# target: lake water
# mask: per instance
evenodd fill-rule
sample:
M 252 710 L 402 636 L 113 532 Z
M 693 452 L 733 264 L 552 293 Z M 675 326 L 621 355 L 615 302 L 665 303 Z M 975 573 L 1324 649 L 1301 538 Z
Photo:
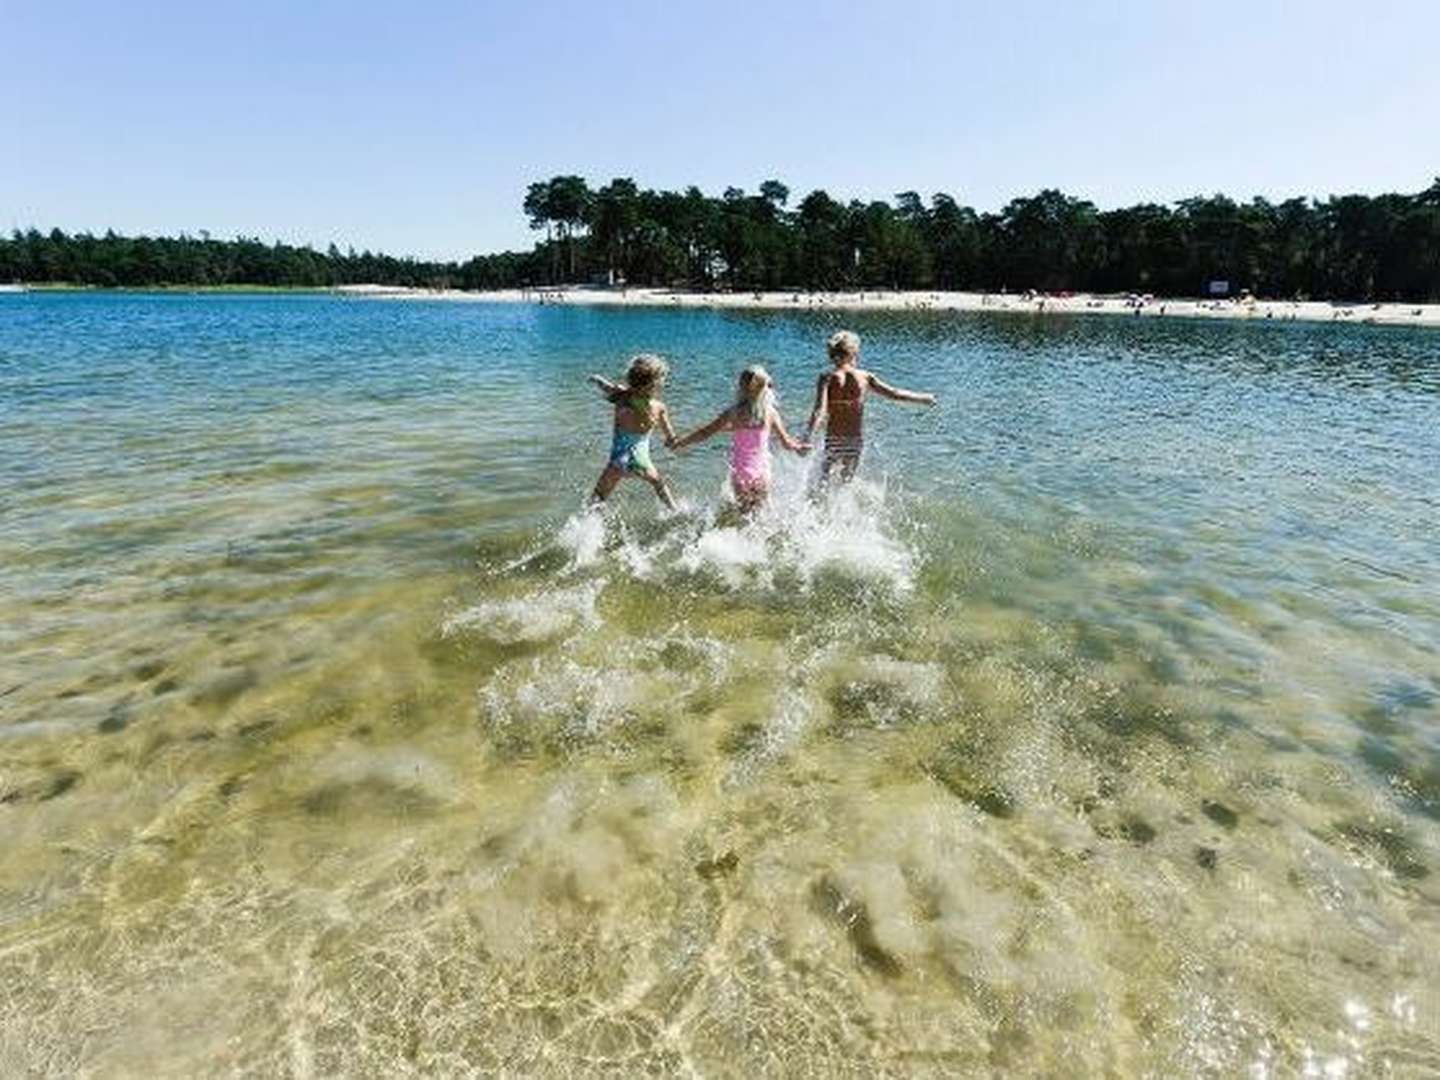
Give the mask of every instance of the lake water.
M 1318 1075 L 1434 1075 L 1440 1050 L 1440 335 L 1406 329 L 1026 316 L 854 315 L 867 365 L 894 383 L 939 394 L 934 410 L 873 402 L 861 480 L 826 502 L 806 498 L 808 461 L 782 456 L 768 514 L 744 526 L 725 513 L 723 442 L 658 457 L 684 504 L 664 517 L 644 484 L 624 483 L 603 517 L 578 513 L 609 448 L 609 411 L 583 377 L 654 349 L 673 364 L 667 398 L 682 430 L 712 418 L 747 361 L 768 363 L 792 428 L 802 427 L 835 313 L 740 313 L 357 301 L 323 296 L 24 295 L 0 298 L 0 1075 L 446 1075 L 488 1073 Z

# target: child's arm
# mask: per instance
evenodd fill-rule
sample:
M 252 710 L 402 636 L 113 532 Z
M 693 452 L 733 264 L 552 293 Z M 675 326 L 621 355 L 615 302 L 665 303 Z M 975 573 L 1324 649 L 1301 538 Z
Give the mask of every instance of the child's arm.
M 807 424 L 807 441 L 812 438 L 820 419 L 828 411 L 828 375 L 822 374 L 818 380 L 814 405 Z
M 691 432 L 686 435 L 667 444 L 672 450 L 677 451 L 709 438 L 723 430 L 729 425 L 731 417 L 731 410 L 727 409 L 708 424 Z
M 934 394 L 910 391 L 889 386 L 871 372 L 869 378 L 870 387 L 878 393 L 893 400 L 904 402 L 930 405 L 936 403 Z
M 607 399 L 612 400 L 618 395 L 624 392 L 625 388 L 598 374 L 590 374 L 587 380 L 597 386 Z
M 668 409 L 665 405 L 661 404 L 659 412 L 658 421 L 664 440 L 665 446 L 673 450 L 676 446 L 676 437 Z
M 805 455 L 811 450 L 810 442 L 802 442 L 793 438 L 786 429 L 778 409 L 772 406 L 770 410 L 770 421 L 773 429 L 778 439 L 784 448 L 798 454 Z

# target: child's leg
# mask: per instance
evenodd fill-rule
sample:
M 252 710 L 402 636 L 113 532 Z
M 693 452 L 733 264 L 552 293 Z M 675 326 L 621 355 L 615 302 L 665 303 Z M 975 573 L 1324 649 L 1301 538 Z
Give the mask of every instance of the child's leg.
M 834 467 L 836 459 L 831 453 L 825 452 L 822 456 L 820 464 L 820 468 L 818 480 L 818 486 L 825 487 L 829 485 L 831 473 Z
M 836 474 L 838 469 L 838 479 L 842 482 L 847 481 L 853 473 L 853 469 L 846 470 L 846 455 L 837 451 L 833 446 L 827 444 L 822 458 L 819 485 L 823 489 L 828 489 L 837 478 Z
M 755 485 L 736 491 L 737 506 L 743 514 L 748 516 L 757 512 L 764 506 L 768 499 L 768 488 L 762 485 Z
M 762 472 L 740 472 L 733 468 L 730 472 L 730 494 L 734 495 L 734 504 L 741 514 L 752 514 L 765 504 L 766 495 L 770 494 L 769 478 Z
M 813 502 L 819 502 L 830 489 L 831 481 L 831 474 L 835 464 L 834 456 L 827 452 L 822 452 L 816 473 L 813 476 L 807 492 L 808 498 Z
M 857 470 L 863 443 L 858 437 L 845 437 L 831 439 L 827 438 L 822 461 L 821 484 L 829 484 L 832 472 L 838 468 L 840 483 L 848 483 L 853 479 Z
M 608 464 L 598 479 L 591 497 L 592 502 L 601 502 L 607 499 L 624 474 L 623 470 L 614 464 Z
M 667 483 L 657 470 L 653 468 L 638 474 L 650 484 L 663 504 L 670 510 L 677 509 L 673 495 Z

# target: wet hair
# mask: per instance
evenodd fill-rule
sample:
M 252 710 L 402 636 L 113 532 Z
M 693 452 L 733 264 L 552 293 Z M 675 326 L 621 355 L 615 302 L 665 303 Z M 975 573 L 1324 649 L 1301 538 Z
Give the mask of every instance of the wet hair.
M 765 368 L 758 364 L 747 366 L 740 374 L 736 408 L 737 413 L 750 425 L 757 426 L 764 423 L 768 410 L 774 399 L 773 382 Z M 753 397 L 748 393 L 748 389 L 754 379 L 763 379 L 767 385 L 763 391 Z
M 630 389 L 640 391 L 649 390 L 664 380 L 668 374 L 668 366 L 663 359 L 654 354 L 639 354 L 631 358 L 626 375 L 626 383 Z
M 858 357 L 860 350 L 860 337 L 850 330 L 841 330 L 832 335 L 827 342 L 827 353 L 832 360 L 845 355 Z

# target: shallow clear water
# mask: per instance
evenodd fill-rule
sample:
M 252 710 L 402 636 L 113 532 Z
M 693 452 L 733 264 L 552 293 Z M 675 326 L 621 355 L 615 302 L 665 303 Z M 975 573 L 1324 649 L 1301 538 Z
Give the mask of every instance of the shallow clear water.
M 658 457 L 685 506 L 662 518 L 644 485 L 625 483 L 603 519 L 576 513 L 608 448 L 608 414 L 583 378 L 646 348 L 672 359 L 669 401 L 683 429 L 714 416 L 744 362 L 768 363 L 792 427 L 801 427 L 835 316 L 227 297 L 0 296 L 0 1073 L 462 1074 L 468 1072 L 926 1073 L 1422 1075 L 1440 1069 L 1440 341 L 1423 330 L 925 314 L 851 316 L 870 366 L 894 382 L 940 394 L 936 410 L 873 404 L 862 481 L 827 504 L 805 498 L 807 462 L 783 457 L 770 513 L 745 527 L 725 514 L 723 445 Z

